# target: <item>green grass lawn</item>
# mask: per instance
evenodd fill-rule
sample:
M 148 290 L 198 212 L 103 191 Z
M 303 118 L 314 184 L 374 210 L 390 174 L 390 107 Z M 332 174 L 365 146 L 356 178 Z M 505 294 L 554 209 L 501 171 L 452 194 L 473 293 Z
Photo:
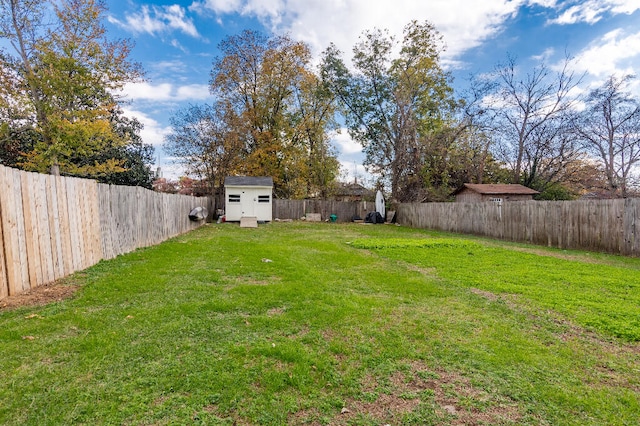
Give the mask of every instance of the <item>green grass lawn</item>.
M 543 248 L 388 226 L 288 223 L 274 223 L 247 230 L 232 224 L 213 224 L 156 246 L 103 262 L 66 280 L 66 284 L 80 287 L 74 298 L 44 306 L 0 311 L 0 424 L 69 424 L 346 425 L 513 424 L 638 425 L 640 410 L 640 260 Z

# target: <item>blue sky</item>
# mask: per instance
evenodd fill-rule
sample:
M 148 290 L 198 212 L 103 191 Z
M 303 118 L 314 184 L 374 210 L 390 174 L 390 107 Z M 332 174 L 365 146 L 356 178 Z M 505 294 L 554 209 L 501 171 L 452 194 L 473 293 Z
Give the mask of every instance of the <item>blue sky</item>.
M 211 101 L 208 84 L 212 61 L 218 55 L 217 44 L 227 36 L 236 34 L 247 28 L 260 30 L 267 34 L 288 33 L 292 38 L 307 42 L 316 56 L 332 42 L 348 55 L 362 30 L 385 27 L 400 38 L 404 25 L 413 19 L 431 21 L 444 37 L 447 49 L 442 59 L 448 70 L 453 73 L 455 89 L 464 90 L 467 75 L 489 72 L 509 54 L 516 57 L 523 70 L 530 69 L 542 60 L 552 67 L 561 63 L 567 53 L 575 58 L 574 71 L 585 74 L 583 89 L 588 90 L 612 74 L 640 74 L 640 0 L 588 0 L 584 1 L 538 0 L 191 0 L 106 0 L 109 10 L 107 28 L 111 37 L 132 39 L 136 45 L 131 58 L 141 63 L 146 72 L 146 81 L 125 87 L 129 102 L 125 108 L 128 115 L 135 116 L 144 124 L 143 140 L 157 147 L 157 157 L 166 177 L 174 178 L 182 172 L 161 150 L 164 135 L 169 131 L 169 119 L 175 111 L 190 104 L 198 104 Z M 365 176 L 359 146 L 350 141 L 345 131 L 333 139 L 348 180 L 355 174 Z M 636 81 L 633 91 L 640 99 L 640 82 Z

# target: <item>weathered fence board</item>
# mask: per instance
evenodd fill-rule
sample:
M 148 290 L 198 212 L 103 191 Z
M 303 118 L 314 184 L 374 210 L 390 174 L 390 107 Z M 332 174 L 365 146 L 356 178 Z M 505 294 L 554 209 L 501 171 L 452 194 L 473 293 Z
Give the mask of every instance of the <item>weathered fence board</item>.
M 55 177 L 56 189 L 56 195 L 59 212 L 59 232 L 61 243 L 61 253 L 62 259 L 61 263 L 62 271 L 62 276 L 66 276 L 70 274 L 74 271 L 73 267 L 72 252 L 72 246 L 70 230 L 70 219 L 69 215 L 67 190 L 65 182 L 65 178 L 59 176 Z
M 29 287 L 34 287 L 38 285 L 38 282 L 43 282 L 43 275 L 40 254 L 40 250 L 38 226 L 38 207 L 36 198 L 32 191 L 29 191 L 29 182 L 27 173 L 20 173 L 21 183 L 21 193 L 24 209 L 24 222 L 25 226 L 27 258 L 33 260 L 28 263 L 29 283 Z
M 5 170 L 3 174 L 3 182 L 0 182 L 1 193 L 0 202 L 3 206 L 2 211 L 2 222 L 5 245 L 6 245 L 5 256 L 7 275 L 8 294 L 12 295 L 23 291 L 23 287 L 28 287 L 28 271 L 26 263 L 26 249 L 23 220 L 19 220 L 23 215 L 22 211 L 21 184 L 19 175 L 10 170 Z
M 31 173 L 0 166 L 0 299 L 52 282 L 79 270 L 84 269 L 104 259 L 110 259 L 138 248 L 159 243 L 169 238 L 196 228 L 199 224 L 188 219 L 188 213 L 193 207 L 200 206 L 209 207 L 209 199 L 178 195 L 156 193 L 139 187 L 127 187 L 99 184 L 91 180 Z
M 326 200 L 293 200 L 273 199 L 273 219 L 292 219 L 297 220 L 303 217 L 308 213 L 317 213 L 321 214 L 321 219 L 325 220 L 329 219 L 330 215 L 335 214 L 338 222 L 351 222 L 355 216 L 365 219 L 367 213 L 375 210 L 375 202 L 346 202 Z
M 51 209 L 47 195 L 47 183 L 45 175 L 35 174 L 29 174 L 24 171 L 19 173 L 27 175 L 27 181 L 30 181 L 28 190 L 34 194 L 36 201 L 36 208 L 35 212 L 37 219 L 38 241 L 41 255 L 40 260 L 42 266 L 43 276 L 43 282 L 51 282 L 55 280 L 54 251 L 52 247 L 52 240 L 57 232 L 49 221 Z
M 480 235 L 501 239 L 569 249 L 580 249 L 636 256 L 640 256 L 640 230 L 636 224 L 640 215 L 640 199 L 620 200 L 538 201 L 507 202 L 500 205 L 496 203 L 442 203 L 402 204 L 398 206 L 396 216 L 399 223 L 413 227 Z
M 7 272 L 5 266 L 4 241 L 2 221 L 2 210 L 3 206 L 0 199 L 0 255 L 0 300 L 8 296 L 8 289 Z M 0 186 L 2 183 L 2 178 L 0 175 Z M 1 169 L 0 173 L 2 173 Z

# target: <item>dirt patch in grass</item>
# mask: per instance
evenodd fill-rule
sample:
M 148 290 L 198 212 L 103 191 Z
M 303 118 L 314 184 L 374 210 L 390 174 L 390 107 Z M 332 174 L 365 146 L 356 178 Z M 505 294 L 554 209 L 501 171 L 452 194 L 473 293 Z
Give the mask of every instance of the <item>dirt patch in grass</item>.
M 403 264 L 408 270 L 422 274 L 429 277 L 437 277 L 437 269 L 433 267 L 426 268 L 415 265 L 407 262 L 403 262 Z
M 272 317 L 281 315 L 285 313 L 286 308 L 282 307 L 277 307 L 279 308 L 273 308 L 268 310 L 267 312 L 267 316 Z
M 507 424 L 517 424 L 523 417 L 519 406 L 514 402 L 473 386 L 468 379 L 460 374 L 430 369 L 421 362 L 410 362 L 408 371 L 397 371 L 385 378 L 377 378 L 368 373 L 361 381 L 363 396 L 357 399 L 351 397 L 345 401 L 345 405 L 331 420 L 328 424 L 338 426 L 358 423 L 364 419 L 375 424 L 401 424 L 406 415 L 417 412 L 422 409 L 432 413 L 431 422 L 435 419 L 437 424 L 448 425 Z M 317 425 L 320 416 L 317 409 L 307 409 L 290 415 L 289 424 L 306 424 Z
M 302 338 L 309 334 L 310 330 L 311 329 L 307 326 L 303 326 L 300 330 L 295 333 L 288 336 L 286 336 L 290 339 L 297 339 Z
M 475 288 L 470 288 L 471 293 L 475 294 L 484 298 L 490 301 L 496 301 L 500 299 L 501 298 L 497 295 L 493 293 Z
M 21 294 L 10 296 L 4 299 L 0 300 L 0 310 L 10 309 L 14 309 L 27 306 L 41 306 L 71 298 L 80 287 L 66 283 L 55 282 L 53 283 L 33 288 Z
M 473 386 L 467 378 L 457 373 L 445 372 L 437 372 L 438 377 L 427 381 L 427 385 L 434 391 L 434 400 L 436 404 L 436 413 L 446 424 L 455 425 L 500 424 L 517 424 L 523 416 L 516 403 L 500 396 L 492 395 L 482 389 Z
M 317 409 L 313 408 L 314 409 L 307 409 L 301 410 L 289 416 L 287 423 L 290 425 L 320 426 L 324 424 L 319 420 L 321 417 L 320 413 Z

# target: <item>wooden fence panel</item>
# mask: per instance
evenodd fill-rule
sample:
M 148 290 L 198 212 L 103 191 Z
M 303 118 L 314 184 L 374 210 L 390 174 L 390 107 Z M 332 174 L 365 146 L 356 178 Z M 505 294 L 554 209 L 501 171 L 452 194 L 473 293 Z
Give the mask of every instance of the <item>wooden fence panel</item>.
M 29 287 L 36 287 L 41 282 L 43 282 L 43 272 L 40 248 L 40 237 L 38 215 L 39 206 L 37 200 L 38 193 L 37 188 L 34 188 L 29 178 L 29 174 L 25 172 L 19 172 L 21 180 L 22 198 L 24 209 L 24 213 L 23 218 L 25 226 L 27 257 L 29 261 L 27 266 L 29 274 Z
M 91 220 L 90 225 L 90 235 L 93 257 L 91 261 L 93 265 L 97 263 L 104 258 L 104 252 L 102 248 L 102 243 L 100 223 L 101 223 L 100 214 L 100 208 L 98 190 L 98 186 L 96 181 L 89 181 L 90 191 L 90 199 L 89 212 Z
M 92 230 L 91 205 L 91 201 L 90 197 L 91 193 L 89 181 L 78 179 L 76 183 L 79 187 L 78 195 L 82 194 L 86 196 L 78 197 L 78 203 L 80 207 L 80 216 L 82 233 L 81 238 L 83 247 L 82 270 L 94 264 L 94 248 L 92 244 L 91 234 Z
M 288 219 L 299 220 L 308 213 L 320 213 L 322 220 L 328 220 L 331 214 L 337 215 L 337 222 L 351 222 L 354 217 L 359 217 L 364 220 L 368 212 L 375 211 L 375 202 L 348 202 L 325 200 L 293 200 L 273 199 L 273 206 L 272 215 L 274 219 Z
M 48 196 L 46 176 L 41 174 L 29 173 L 30 187 L 34 191 L 36 199 L 36 210 L 38 235 L 38 239 L 40 250 L 40 259 L 43 275 L 42 282 L 47 283 L 55 281 L 55 271 L 54 250 L 52 246 L 52 240 L 56 231 L 51 226 L 50 220 L 51 212 Z
M 166 239 L 196 228 L 201 224 L 188 220 L 188 214 L 193 207 L 200 206 L 209 207 L 211 202 L 206 198 L 157 193 L 141 188 L 97 184 L 95 181 L 77 178 L 52 176 L 20 171 L 0 166 L 0 252 L 0 299 L 54 281 L 77 271 L 93 265 L 103 259 L 109 259 L 138 248 L 159 243 Z
M 67 188 L 65 182 L 65 178 L 59 176 L 55 176 L 56 188 L 56 195 L 59 213 L 59 230 L 61 242 L 61 253 L 62 259 L 61 263 L 62 271 L 62 276 L 66 276 L 74 272 L 73 265 L 72 247 L 70 229 L 70 221 L 69 216 Z
M 7 199 L 8 195 L 4 191 L 0 191 L 0 299 L 5 298 L 9 295 L 9 272 L 7 267 L 9 260 L 9 239 L 4 230 L 8 221 L 7 217 L 9 208 L 8 209 Z M 9 188 L 6 170 L 4 167 L 0 166 L 0 188 Z
M 67 207 L 69 214 L 69 230 L 71 245 L 71 254 L 72 270 L 77 271 L 82 269 L 82 260 L 84 256 L 83 251 L 83 245 L 81 242 L 81 237 L 82 233 L 80 215 L 81 214 L 76 185 L 76 179 L 72 178 L 67 178 L 65 183 L 67 194 Z
M 113 242 L 112 242 L 110 229 L 114 226 L 112 219 L 113 217 L 111 213 L 111 193 L 109 189 L 109 185 L 102 184 L 98 184 L 98 193 L 99 199 L 98 201 L 101 209 L 105 209 L 100 216 L 100 230 L 102 249 L 105 259 L 111 259 L 115 257 L 113 253 Z
M 52 247 L 54 268 L 54 279 L 57 280 L 65 276 L 64 267 L 63 240 L 61 229 L 61 221 L 60 202 L 58 198 L 58 191 L 57 189 L 58 181 L 55 176 L 45 175 L 44 176 L 47 182 L 48 190 L 47 196 L 50 214 L 51 243 Z
M 120 254 L 126 253 L 140 247 L 150 246 L 198 227 L 199 223 L 190 221 L 187 216 L 193 207 L 200 206 L 206 207 L 210 204 L 207 198 L 158 193 L 137 187 L 130 187 L 107 185 L 100 185 L 99 191 L 102 195 L 98 196 L 99 203 L 101 236 L 102 240 L 100 246 L 104 248 L 104 258 L 112 258 Z
M 489 237 L 568 249 L 580 249 L 629 255 L 640 256 L 640 226 L 638 222 L 640 215 L 640 199 L 629 199 L 625 200 L 601 200 L 508 202 L 501 205 L 494 203 L 446 203 L 400 204 L 397 210 L 397 222 L 408 226 L 446 231 L 481 235 Z
M 18 173 L 12 169 L 7 168 L 3 168 L 2 172 L 5 185 L 0 192 L 0 202 L 3 212 L 2 219 L 5 253 L 5 264 L 7 272 L 7 278 L 8 294 L 13 295 L 23 291 L 23 287 L 25 287 L 29 281 L 28 272 L 26 261 L 27 256 L 24 232 L 24 223 L 20 219 L 22 215 L 21 183 Z
M 623 224 L 623 239 L 622 248 L 623 254 L 630 255 L 638 255 L 640 252 L 640 199 L 628 199 L 624 201 Z
M 3 205 L 0 199 L 0 301 L 8 296 L 8 289 L 7 272 L 5 268 L 5 248 L 3 232 L 2 219 L 2 211 Z M 0 187 L 3 187 L 2 171 L 0 168 Z

